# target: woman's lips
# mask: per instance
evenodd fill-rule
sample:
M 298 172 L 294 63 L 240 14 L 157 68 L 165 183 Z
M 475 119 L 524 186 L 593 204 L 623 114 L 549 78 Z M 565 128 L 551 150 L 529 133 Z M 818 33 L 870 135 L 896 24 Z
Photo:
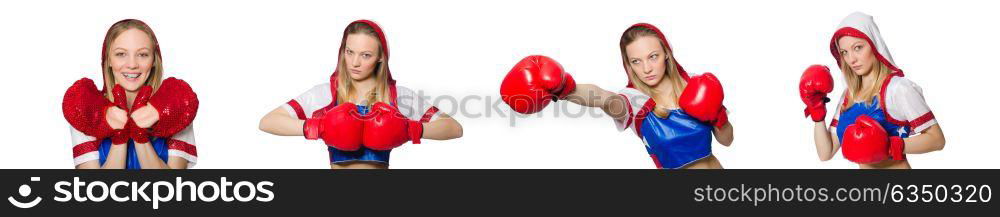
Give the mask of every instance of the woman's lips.
M 139 81 L 139 77 L 141 77 L 142 73 L 136 72 L 122 72 L 122 74 L 125 79 L 126 80 L 132 82 L 137 82 Z
M 644 79 L 649 80 L 651 81 L 655 79 L 656 77 L 655 75 L 651 75 L 649 76 L 645 76 Z

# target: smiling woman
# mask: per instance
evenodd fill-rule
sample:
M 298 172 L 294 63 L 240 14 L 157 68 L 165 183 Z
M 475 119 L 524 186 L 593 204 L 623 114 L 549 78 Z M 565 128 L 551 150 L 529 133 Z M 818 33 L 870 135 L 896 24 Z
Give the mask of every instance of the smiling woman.
M 87 78 L 80 79 L 70 87 L 63 99 L 63 114 L 72 127 L 73 154 L 76 167 L 80 169 L 94 169 L 98 168 L 117 169 L 189 168 L 196 163 L 197 157 L 192 125 L 199 103 L 196 95 L 187 83 L 175 78 L 161 79 L 164 71 L 158 42 L 151 28 L 140 20 L 128 19 L 115 23 L 107 32 L 102 50 L 102 72 L 104 84 L 103 90 L 98 90 L 93 81 Z
M 111 27 L 107 33 L 102 51 L 102 69 L 106 89 L 113 89 L 115 85 L 122 85 L 128 92 L 133 92 L 145 85 L 151 86 L 155 89 L 159 87 L 163 73 L 162 60 L 158 41 L 149 26 L 138 20 L 123 20 Z

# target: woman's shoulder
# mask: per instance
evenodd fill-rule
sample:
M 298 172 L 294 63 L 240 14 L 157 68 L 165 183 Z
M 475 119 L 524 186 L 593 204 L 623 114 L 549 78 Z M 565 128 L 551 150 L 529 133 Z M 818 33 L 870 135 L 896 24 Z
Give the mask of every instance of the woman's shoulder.
M 905 77 L 895 77 L 890 82 L 886 88 L 884 95 L 886 107 L 892 113 L 896 114 L 895 116 L 899 117 L 901 113 L 893 112 L 894 111 L 906 110 L 915 113 L 924 113 L 929 111 L 925 101 L 922 88 L 918 85 Z
M 618 95 L 619 94 L 625 95 L 629 97 L 636 96 L 647 96 L 648 98 L 648 95 L 639 90 L 635 88 L 630 87 L 626 87 L 618 91 Z
M 897 76 L 896 76 L 892 78 L 889 85 L 916 85 L 915 82 L 914 82 L 907 77 Z
M 416 96 L 418 90 L 415 90 L 404 86 L 398 85 L 395 86 L 396 95 L 399 96 L 404 96 L 409 97 Z
M 317 84 L 311 87 L 308 92 L 318 92 L 316 93 L 325 92 L 329 92 L 331 91 L 331 87 L 330 83 L 326 82 L 324 83 Z
M 922 94 L 922 88 L 911 80 L 905 77 L 893 77 L 887 85 L 886 90 L 886 96 L 896 96 L 918 94 Z

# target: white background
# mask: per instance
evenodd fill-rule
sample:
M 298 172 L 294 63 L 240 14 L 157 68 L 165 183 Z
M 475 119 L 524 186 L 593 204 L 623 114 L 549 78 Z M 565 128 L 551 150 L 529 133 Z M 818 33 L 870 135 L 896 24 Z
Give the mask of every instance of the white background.
M 267 112 L 328 78 L 334 67 L 343 28 L 354 19 L 373 19 L 385 29 L 392 54 L 390 64 L 400 84 L 433 96 L 478 96 L 496 100 L 501 79 L 514 63 L 527 54 L 546 54 L 560 61 L 579 83 L 592 83 L 616 92 L 626 84 L 617 44 L 622 31 L 635 22 L 650 22 L 665 31 L 680 63 L 691 73 L 715 72 L 725 85 L 726 102 L 735 131 L 735 141 L 730 148 L 714 144 L 713 151 L 726 168 L 857 168 L 839 155 L 829 162 L 819 162 L 812 140 L 812 122 L 804 118 L 796 87 L 800 74 L 809 64 L 836 64 L 827 47 L 832 33 L 842 18 L 857 10 L 874 15 L 893 57 L 910 79 L 923 87 L 926 99 L 948 137 L 944 151 L 908 156 L 914 168 L 998 168 L 998 145 L 992 134 L 998 121 L 996 100 L 998 35 L 996 4 L 988 1 L 897 1 L 605 1 L 593 3 L 517 1 L 471 2 L 461 1 L 359 1 L 325 2 L 272 1 L 264 2 L 224 1 L 124 1 L 6 2 L 0 5 L 0 90 L 3 94 L 0 168 L 73 168 L 69 127 L 61 113 L 60 101 L 67 87 L 82 76 L 98 80 L 101 42 L 108 27 L 119 19 L 136 18 L 151 24 L 160 42 L 167 74 L 187 80 L 198 93 L 202 105 L 195 122 L 199 161 L 197 168 L 329 168 L 325 144 L 296 137 L 278 137 L 257 130 L 259 119 Z M 633 133 L 616 131 L 609 117 L 555 118 L 552 105 L 540 117 L 519 118 L 515 127 L 493 110 L 491 117 L 455 116 L 466 130 L 463 138 L 447 141 L 425 141 L 422 145 L 405 145 L 392 153 L 392 168 L 654 168 L 642 144 Z M 481 98 L 463 108 L 470 113 L 483 115 L 489 104 Z M 844 87 L 839 70 L 834 69 L 837 86 L 831 98 L 838 98 Z M 440 103 L 442 111 L 456 112 L 456 103 Z M 579 112 L 580 107 L 561 102 L 555 105 Z M 506 116 L 510 110 L 501 103 L 500 109 Z

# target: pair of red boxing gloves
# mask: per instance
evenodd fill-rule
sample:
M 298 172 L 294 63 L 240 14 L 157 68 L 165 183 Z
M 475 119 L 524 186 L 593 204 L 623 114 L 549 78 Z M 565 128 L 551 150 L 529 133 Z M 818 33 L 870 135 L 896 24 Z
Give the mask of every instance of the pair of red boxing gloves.
M 67 91 L 63 99 L 63 112 L 66 119 L 74 128 L 85 134 L 99 139 L 112 138 L 112 145 L 125 144 L 130 139 L 137 143 L 148 143 L 150 136 L 161 137 L 169 137 L 188 127 L 196 115 L 199 103 L 196 94 L 186 82 L 171 77 L 162 81 L 158 91 L 154 94 L 151 86 L 144 86 L 139 89 L 133 102 L 134 107 L 130 110 L 127 105 L 127 99 L 124 88 L 117 84 L 111 91 L 115 102 L 108 100 L 91 79 L 85 78 L 76 81 Z M 107 121 L 107 112 L 112 106 L 126 111 L 130 115 L 134 111 L 149 104 L 158 111 L 159 119 L 155 124 L 148 129 L 140 128 L 130 117 L 123 129 L 113 129 Z
M 375 150 L 390 150 L 412 140 L 413 144 L 419 144 L 423 133 L 423 126 L 421 122 L 408 119 L 394 107 L 385 103 L 379 102 L 372 105 L 367 114 L 361 115 L 357 110 L 357 105 L 350 103 L 345 103 L 338 105 L 322 114 L 306 120 L 303 126 L 303 132 L 305 137 L 310 140 L 323 139 L 327 145 L 344 151 L 357 151 L 362 145 L 367 148 Z
M 843 156 L 852 162 L 864 164 L 875 163 L 890 159 L 897 160 L 905 160 L 905 155 L 903 151 L 905 144 L 901 137 L 889 135 L 878 121 L 866 115 L 860 115 L 845 130 L 842 140 Z M 803 72 L 799 86 L 800 96 L 806 107 L 805 112 L 806 117 L 812 116 L 813 122 L 819 122 L 825 120 L 826 110 L 826 103 L 830 101 L 827 96 L 833 89 L 833 80 L 828 67 L 821 65 L 812 65 Z
M 565 72 L 559 63 L 548 57 L 534 54 L 523 59 L 512 68 L 502 82 L 500 90 L 502 100 L 518 113 L 527 114 L 535 113 L 546 107 L 550 102 L 565 98 L 575 90 L 576 86 L 575 81 L 570 74 Z M 711 73 L 706 73 L 702 75 L 691 77 L 678 102 L 683 110 L 694 118 L 711 124 L 716 127 L 724 126 L 728 121 L 726 110 L 722 103 L 724 96 L 721 84 L 717 78 Z

